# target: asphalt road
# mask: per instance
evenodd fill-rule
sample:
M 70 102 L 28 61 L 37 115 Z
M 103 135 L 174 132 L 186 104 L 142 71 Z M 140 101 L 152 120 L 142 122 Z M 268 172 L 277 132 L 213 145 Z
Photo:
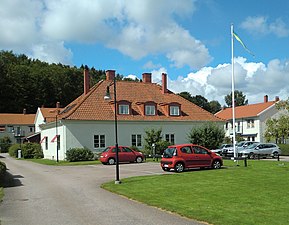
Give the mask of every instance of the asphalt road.
M 199 225 L 204 223 L 199 222 L 189 219 L 142 204 L 111 193 L 100 188 L 100 184 L 115 179 L 115 166 L 94 165 L 92 166 L 47 166 L 21 160 L 15 160 L 3 154 L 1 160 L 6 163 L 8 169 L 8 174 L 4 188 L 4 198 L 2 203 L 0 203 L 0 224 L 3 225 Z M 163 174 L 158 163 L 144 163 L 140 164 L 120 164 L 120 178 L 132 176 L 159 174 Z

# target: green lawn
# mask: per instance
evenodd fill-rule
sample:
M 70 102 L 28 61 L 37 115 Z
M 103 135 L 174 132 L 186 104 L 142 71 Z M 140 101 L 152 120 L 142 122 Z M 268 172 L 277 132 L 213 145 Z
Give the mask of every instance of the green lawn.
M 99 164 L 102 163 L 98 160 L 90 161 L 86 161 L 74 162 L 62 161 L 56 162 L 55 160 L 43 159 L 24 159 L 26 160 L 41 164 L 57 166 L 66 166 L 83 165 L 92 165 Z
M 242 161 L 238 167 L 233 161 L 225 160 L 225 168 L 218 170 L 195 170 L 178 174 L 171 172 L 164 175 L 154 176 L 146 176 L 123 179 L 121 185 L 116 185 L 112 182 L 102 185 L 103 188 L 120 194 L 132 199 L 173 212 L 177 213 L 184 216 L 217 225 L 256 224 L 280 225 L 289 224 L 289 163 L 285 162 L 271 161 L 248 161 L 248 167 L 244 167 Z

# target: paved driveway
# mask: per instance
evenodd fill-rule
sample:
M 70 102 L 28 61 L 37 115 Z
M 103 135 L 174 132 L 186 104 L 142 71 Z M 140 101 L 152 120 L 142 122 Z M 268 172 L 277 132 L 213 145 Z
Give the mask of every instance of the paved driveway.
M 26 161 L 13 159 L 7 156 L 2 154 L 5 158 L 0 159 L 6 163 L 8 168 L 9 178 L 4 190 L 5 195 L 2 203 L 0 203 L 0 215 L 1 225 L 139 225 L 195 225 L 203 223 L 188 219 L 133 201 L 127 199 L 104 190 L 100 188 L 100 184 L 115 179 L 115 166 L 105 166 L 101 165 L 87 166 L 60 166 L 62 167 L 41 165 Z M 156 174 L 162 174 L 159 164 L 151 163 L 144 163 L 140 164 L 124 164 L 120 165 L 120 178 L 134 176 Z

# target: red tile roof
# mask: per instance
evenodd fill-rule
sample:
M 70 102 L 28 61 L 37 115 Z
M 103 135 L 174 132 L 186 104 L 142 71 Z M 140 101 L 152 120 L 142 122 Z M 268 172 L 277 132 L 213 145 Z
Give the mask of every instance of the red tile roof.
M 118 81 L 116 83 L 117 101 L 126 101 L 130 102 L 132 111 L 131 115 L 118 115 L 118 120 L 121 121 L 224 121 L 201 108 L 178 95 L 177 95 L 169 91 L 163 95 L 161 86 L 153 83 Z M 114 121 L 114 109 L 113 101 L 103 100 L 106 92 L 107 86 L 110 86 L 110 93 L 113 98 L 113 89 L 112 81 L 108 80 L 104 80 L 93 86 L 87 94 L 79 97 L 61 111 L 59 117 L 69 120 L 99 120 L 103 121 L 105 120 Z M 140 110 L 139 103 L 148 102 L 148 101 L 156 103 L 157 109 L 157 115 L 153 116 L 144 115 Z M 162 105 L 169 104 L 172 103 L 177 103 L 181 104 L 181 116 L 167 116 Z
M 266 102 L 241 106 L 235 107 L 235 118 L 245 118 L 254 117 L 258 116 L 258 114 L 265 110 L 274 105 L 276 101 L 270 101 Z M 232 119 L 232 108 L 226 108 L 216 113 L 215 115 L 220 118 L 226 120 Z
M 60 111 L 64 109 L 62 108 L 47 108 L 41 107 L 40 110 L 42 114 L 46 121 L 47 122 L 51 122 L 56 120 L 56 116 L 59 110 Z
M 0 114 L 0 124 L 3 125 L 32 125 L 34 124 L 35 114 L 9 114 L 4 113 Z

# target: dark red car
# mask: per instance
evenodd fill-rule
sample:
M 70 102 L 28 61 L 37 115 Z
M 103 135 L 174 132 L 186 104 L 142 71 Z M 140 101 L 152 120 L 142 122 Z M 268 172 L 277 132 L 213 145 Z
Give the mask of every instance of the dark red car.
M 215 153 L 205 148 L 205 147 L 193 144 L 182 144 L 170 146 L 164 151 L 161 162 L 161 166 L 164 171 L 169 171 L 173 169 L 177 172 L 182 172 L 188 168 L 203 168 L 207 167 L 217 169 L 221 168 L 223 164 L 222 157 Z
M 135 162 L 139 163 L 143 162 L 144 157 L 142 153 L 131 149 L 131 148 L 124 146 L 119 146 L 118 148 L 119 162 Z M 116 160 L 116 150 L 115 146 L 109 146 L 102 152 L 100 156 L 100 160 L 103 164 L 107 164 L 111 165 L 115 164 Z

